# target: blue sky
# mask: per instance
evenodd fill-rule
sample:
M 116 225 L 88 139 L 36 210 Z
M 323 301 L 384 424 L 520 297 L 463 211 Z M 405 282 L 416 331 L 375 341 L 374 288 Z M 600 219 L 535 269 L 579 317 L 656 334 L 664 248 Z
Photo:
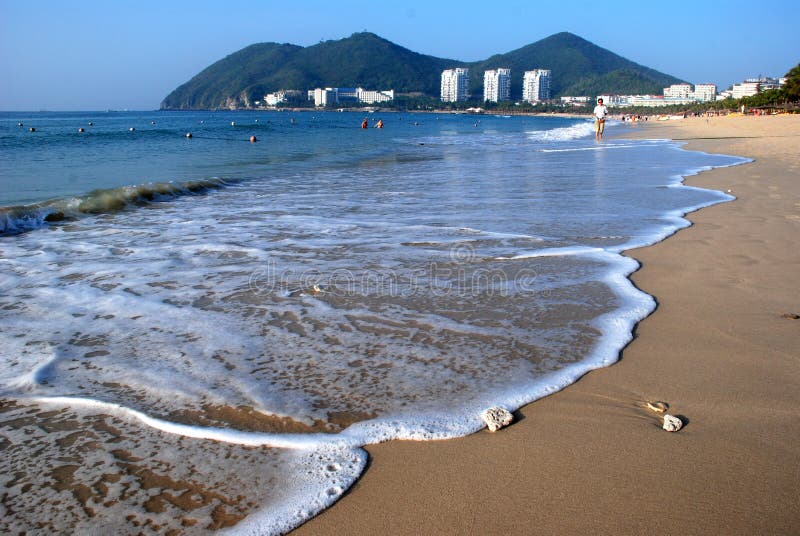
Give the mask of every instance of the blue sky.
M 508 0 L 502 2 L 462 1 L 329 1 L 307 0 L 255 1 L 157 0 L 56 1 L 0 0 L 0 110 L 42 110 L 155 109 L 170 91 L 212 63 L 248 45 L 259 42 L 287 42 L 308 47 L 324 39 L 339 39 L 366 29 L 416 52 L 470 62 L 515 49 L 561 31 L 569 31 L 631 60 L 693 83 L 712 82 L 723 88 L 750 76 L 780 76 L 800 62 L 800 8 L 797 0 L 771 0 L 763 8 L 741 0 L 678 2 L 633 1 L 591 2 Z

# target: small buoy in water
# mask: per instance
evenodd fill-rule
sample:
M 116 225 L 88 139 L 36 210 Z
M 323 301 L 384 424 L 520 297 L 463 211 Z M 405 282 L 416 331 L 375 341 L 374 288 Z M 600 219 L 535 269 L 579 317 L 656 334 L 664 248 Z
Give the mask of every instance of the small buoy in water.
M 204 120 L 202 120 L 201 119 L 200 124 L 204 124 Z
M 255 119 L 255 122 L 258 123 L 259 121 L 259 119 Z
M 19 126 L 21 127 L 25 125 L 21 122 L 19 122 L 18 125 Z
M 36 129 L 34 127 L 30 127 L 29 130 L 31 132 L 35 132 Z
M 81 126 L 78 130 L 79 133 L 81 133 L 85 132 L 85 129 L 82 127 Z
M 185 135 L 186 138 L 192 138 L 193 136 L 191 132 L 187 132 Z
M 231 126 L 235 126 L 235 122 L 233 121 L 230 122 Z
M 258 141 L 255 135 L 251 135 L 249 140 L 251 141 L 249 142 L 253 142 L 253 143 Z
M 89 126 L 94 126 L 94 123 L 93 122 L 89 122 L 88 125 Z
M 156 125 L 156 122 L 155 121 L 151 121 L 151 125 Z
M 134 132 L 135 130 L 135 128 L 134 127 L 130 127 L 129 130 L 130 132 Z

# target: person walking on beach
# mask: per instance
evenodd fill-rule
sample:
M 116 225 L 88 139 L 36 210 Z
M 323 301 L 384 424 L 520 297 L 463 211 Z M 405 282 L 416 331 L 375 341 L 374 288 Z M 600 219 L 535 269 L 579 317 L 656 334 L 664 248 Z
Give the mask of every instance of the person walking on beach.
M 605 118 L 608 113 L 607 107 L 603 103 L 603 99 L 598 97 L 597 103 L 599 103 L 595 107 L 593 113 L 595 124 L 595 128 L 596 140 L 602 140 L 604 129 Z

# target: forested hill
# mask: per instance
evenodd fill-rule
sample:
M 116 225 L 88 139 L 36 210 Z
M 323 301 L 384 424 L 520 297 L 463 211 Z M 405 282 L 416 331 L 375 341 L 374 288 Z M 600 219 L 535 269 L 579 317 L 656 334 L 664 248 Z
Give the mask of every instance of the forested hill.
M 161 104 L 162 109 L 209 109 L 251 105 L 265 94 L 284 89 L 308 90 L 318 87 L 360 87 L 379 90 L 393 89 L 398 93 L 420 93 L 433 97 L 439 97 L 441 71 L 448 68 L 470 67 L 471 91 L 478 101 L 482 97 L 483 70 L 503 67 L 512 69 L 512 98 L 520 98 L 523 72 L 535 68 L 552 69 L 552 90 L 554 98 L 561 95 L 595 95 L 601 93 L 637 94 L 660 93 L 664 87 L 680 81 L 676 78 L 637 64 L 570 33 L 559 33 L 513 51 L 476 62 L 466 62 L 423 55 L 402 47 L 371 33 L 362 32 L 344 39 L 327 41 L 307 47 L 289 44 L 265 43 L 251 45 L 216 62 L 170 93 Z

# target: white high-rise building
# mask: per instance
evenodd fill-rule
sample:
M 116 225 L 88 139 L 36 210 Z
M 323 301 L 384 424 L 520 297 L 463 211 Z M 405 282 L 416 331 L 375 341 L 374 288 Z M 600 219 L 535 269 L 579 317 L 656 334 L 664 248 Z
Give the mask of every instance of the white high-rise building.
M 465 68 L 457 68 L 443 71 L 441 77 L 441 100 L 444 102 L 455 102 L 468 100 L 469 96 L 469 69 Z
M 523 101 L 533 103 L 550 99 L 551 77 L 551 70 L 545 69 L 534 69 L 530 71 L 525 71 L 523 79 Z
M 510 100 L 511 72 L 509 68 L 501 68 L 494 70 L 488 70 L 484 72 L 484 101 L 497 102 Z

